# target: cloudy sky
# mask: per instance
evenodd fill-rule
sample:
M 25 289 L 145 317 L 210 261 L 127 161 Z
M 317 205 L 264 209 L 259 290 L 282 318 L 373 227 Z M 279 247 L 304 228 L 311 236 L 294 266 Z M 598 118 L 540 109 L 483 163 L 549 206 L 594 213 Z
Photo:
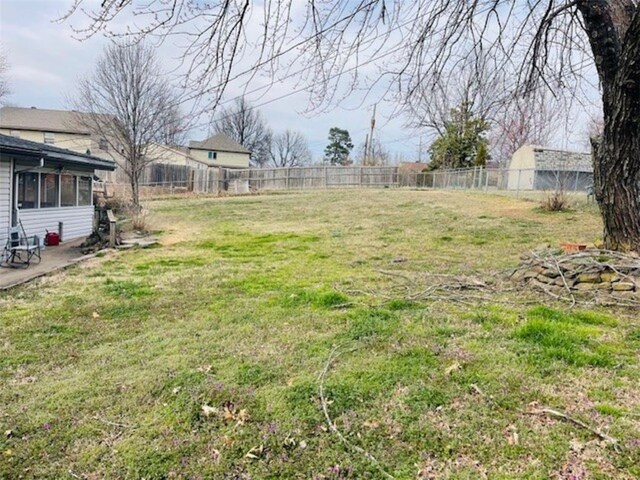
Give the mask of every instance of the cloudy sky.
M 89 74 L 106 41 L 103 37 L 96 36 L 82 42 L 75 39 L 70 24 L 56 22 L 73 0 L 0 0 L 0 43 L 10 65 L 8 76 L 12 93 L 6 102 L 15 106 L 57 109 L 69 108 L 68 98 L 73 95 L 77 79 Z M 291 93 L 296 87 L 293 82 L 277 84 L 268 91 L 262 90 L 249 96 L 254 105 L 258 105 L 273 130 L 277 132 L 288 128 L 301 131 L 307 138 L 315 158 L 321 157 L 329 128 L 336 126 L 348 129 L 356 146 L 362 144 L 369 129 L 373 101 L 379 100 L 374 96 L 366 99 L 356 97 L 329 112 L 306 114 L 307 94 L 303 92 L 277 100 L 281 96 Z M 409 161 L 417 160 L 417 151 L 420 143 L 419 132 L 406 128 L 406 118 L 392 116 L 393 104 L 379 103 L 377 109 L 377 122 L 376 135 L 392 153 L 403 155 Z M 177 65 L 178 50 L 166 43 L 157 50 L 164 68 L 169 69 Z M 207 135 L 206 118 L 191 134 L 192 139 L 199 139 Z M 241 93 L 240 86 L 231 85 L 227 93 L 227 98 Z

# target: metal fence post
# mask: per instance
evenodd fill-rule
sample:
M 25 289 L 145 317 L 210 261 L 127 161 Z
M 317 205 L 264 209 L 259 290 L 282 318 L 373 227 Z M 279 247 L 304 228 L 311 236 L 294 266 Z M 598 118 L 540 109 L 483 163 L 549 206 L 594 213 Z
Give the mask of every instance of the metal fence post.
M 518 171 L 517 188 L 516 197 L 519 198 L 520 192 L 521 170 L 522 171 L 520 168 Z

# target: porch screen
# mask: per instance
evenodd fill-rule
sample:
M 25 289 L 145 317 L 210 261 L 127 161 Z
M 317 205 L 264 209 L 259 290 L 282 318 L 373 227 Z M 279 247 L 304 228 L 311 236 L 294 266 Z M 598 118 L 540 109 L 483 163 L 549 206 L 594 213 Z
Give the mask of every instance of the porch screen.
M 82 176 L 78 178 L 78 206 L 87 206 L 92 205 L 91 185 L 92 181 L 91 177 Z
M 64 175 L 64 174 L 60 176 L 61 190 L 61 207 L 67 207 L 76 205 L 77 188 L 76 187 L 76 177 L 72 175 Z
M 38 173 L 26 172 L 18 174 L 18 186 L 17 207 L 20 209 L 30 209 L 37 208 L 38 196 Z
M 40 194 L 40 208 L 50 208 L 58 206 L 58 175 L 53 173 L 47 173 L 49 174 L 41 173 Z

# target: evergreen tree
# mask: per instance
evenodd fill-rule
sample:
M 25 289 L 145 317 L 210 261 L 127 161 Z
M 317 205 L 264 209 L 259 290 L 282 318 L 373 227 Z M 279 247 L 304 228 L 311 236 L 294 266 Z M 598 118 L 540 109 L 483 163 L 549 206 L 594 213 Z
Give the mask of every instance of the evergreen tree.
M 328 140 L 330 142 L 324 150 L 324 160 L 332 165 L 349 165 L 351 162 L 349 156 L 350 153 L 353 148 L 353 144 L 348 131 L 337 127 L 330 128 Z
M 481 118 L 474 116 L 468 102 L 463 102 L 459 107 L 451 110 L 450 118 L 445 124 L 442 134 L 434 140 L 429 150 L 431 158 L 430 166 L 431 170 L 439 169 L 466 168 L 485 165 L 490 158 L 488 151 L 488 141 L 485 135 L 489 128 L 488 124 Z

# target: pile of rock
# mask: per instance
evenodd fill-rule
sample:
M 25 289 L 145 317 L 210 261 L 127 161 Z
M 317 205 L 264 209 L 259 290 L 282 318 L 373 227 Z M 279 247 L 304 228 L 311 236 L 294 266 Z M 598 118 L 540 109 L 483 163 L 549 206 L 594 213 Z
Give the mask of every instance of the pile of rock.
M 640 258 L 636 256 L 598 249 L 589 249 L 574 253 L 565 254 L 562 250 L 547 249 L 532 251 L 521 256 L 521 264 L 511 273 L 510 280 L 516 283 L 523 283 L 562 295 L 568 292 L 572 294 L 582 292 L 607 293 L 619 298 L 640 300 Z

